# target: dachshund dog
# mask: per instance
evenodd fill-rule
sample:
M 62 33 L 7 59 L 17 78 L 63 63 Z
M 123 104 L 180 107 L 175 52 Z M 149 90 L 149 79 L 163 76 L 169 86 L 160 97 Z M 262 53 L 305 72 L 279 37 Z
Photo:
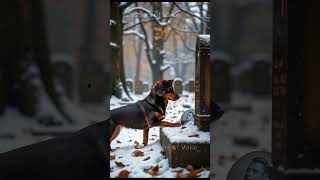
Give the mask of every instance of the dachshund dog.
M 179 95 L 174 91 L 172 84 L 174 80 L 158 80 L 153 86 L 148 96 L 144 98 L 144 99 L 132 104 L 111 110 L 110 123 L 111 137 L 110 142 L 116 138 L 119 134 L 122 126 L 124 127 L 143 130 L 143 143 L 145 147 L 148 143 L 148 137 L 149 129 L 156 126 L 169 127 L 177 127 L 181 126 L 181 123 L 173 123 L 162 121 L 165 117 L 166 108 L 169 100 L 175 101 L 179 99 Z

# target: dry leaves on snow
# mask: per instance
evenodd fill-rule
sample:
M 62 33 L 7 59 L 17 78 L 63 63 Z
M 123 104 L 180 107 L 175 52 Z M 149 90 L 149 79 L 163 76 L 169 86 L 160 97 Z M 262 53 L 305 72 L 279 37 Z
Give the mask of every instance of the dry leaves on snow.
M 118 144 L 123 143 L 121 141 L 117 140 L 116 143 L 120 143 Z
M 118 166 L 116 167 L 122 167 L 120 168 L 127 166 L 125 165 L 121 162 L 114 161 L 116 162 L 114 163 Z
M 135 150 L 132 154 L 132 156 L 137 157 L 144 156 L 144 152 L 137 150 Z
M 122 170 L 119 174 L 117 178 L 128 178 L 128 176 L 130 172 L 127 170 Z
M 195 178 L 201 176 L 197 174 L 205 169 L 203 168 L 197 169 L 193 169 L 195 168 L 191 165 L 189 163 L 186 167 L 187 171 L 188 169 L 190 173 L 184 174 L 182 174 L 182 171 L 176 171 L 177 174 L 176 175 L 177 178 Z
M 159 170 L 159 168 L 157 164 L 155 167 L 151 167 L 150 169 L 144 169 L 144 172 L 149 174 L 153 176 L 157 175 Z

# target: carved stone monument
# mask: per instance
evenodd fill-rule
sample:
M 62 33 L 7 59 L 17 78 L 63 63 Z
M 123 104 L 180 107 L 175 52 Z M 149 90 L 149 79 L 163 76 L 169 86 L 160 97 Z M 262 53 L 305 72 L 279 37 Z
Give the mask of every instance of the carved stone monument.
M 210 66 L 210 36 L 208 35 L 199 35 L 197 41 L 196 48 L 196 52 L 195 83 L 195 123 L 201 131 L 210 131 Z

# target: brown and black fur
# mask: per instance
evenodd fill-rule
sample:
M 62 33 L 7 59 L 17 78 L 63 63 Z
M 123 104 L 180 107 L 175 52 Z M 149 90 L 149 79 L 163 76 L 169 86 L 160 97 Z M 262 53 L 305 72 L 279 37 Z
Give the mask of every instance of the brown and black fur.
M 169 127 L 178 127 L 182 125 L 179 123 L 173 123 L 162 121 L 165 117 L 166 108 L 169 100 L 175 100 L 179 99 L 179 95 L 174 92 L 172 85 L 173 80 L 158 80 L 154 85 L 151 90 L 149 95 L 144 99 L 132 104 L 115 109 L 111 111 L 110 122 L 111 137 L 110 142 L 116 138 L 120 132 L 122 126 L 129 128 L 139 129 L 143 130 L 143 144 L 146 146 L 148 143 L 148 135 L 149 129 L 156 126 Z

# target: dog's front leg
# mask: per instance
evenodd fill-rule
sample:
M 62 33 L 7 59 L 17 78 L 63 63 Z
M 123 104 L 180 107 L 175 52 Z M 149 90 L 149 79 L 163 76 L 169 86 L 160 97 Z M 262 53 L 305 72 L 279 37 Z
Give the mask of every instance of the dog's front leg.
M 161 121 L 160 124 L 160 126 L 165 127 L 180 127 L 181 125 L 181 123 L 172 123 L 165 121 Z
M 143 142 L 144 146 L 147 146 L 148 142 L 148 136 L 149 128 L 145 128 L 147 129 L 143 129 Z

